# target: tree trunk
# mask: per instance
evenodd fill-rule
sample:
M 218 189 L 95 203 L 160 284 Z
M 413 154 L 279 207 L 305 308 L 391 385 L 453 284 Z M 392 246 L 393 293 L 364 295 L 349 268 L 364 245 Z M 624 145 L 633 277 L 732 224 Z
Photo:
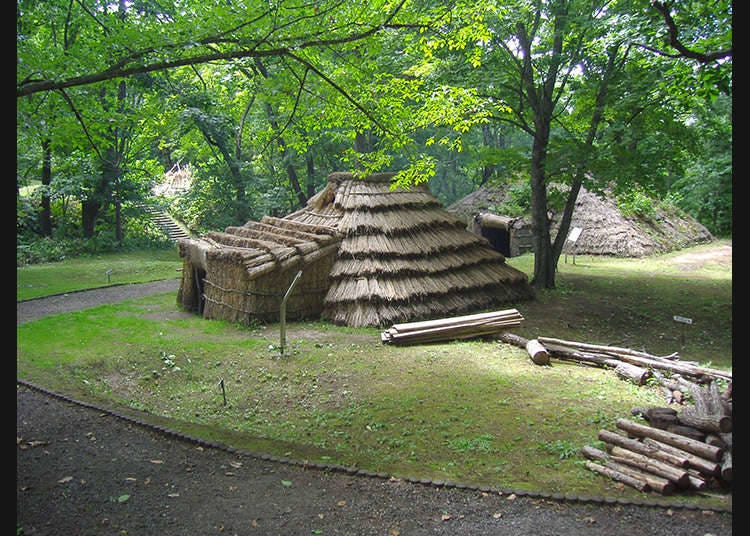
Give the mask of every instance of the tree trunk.
M 81 204 L 81 215 L 82 235 L 86 238 L 91 238 L 94 236 L 96 220 L 97 220 L 101 204 L 97 199 L 84 199 Z
M 307 190 L 307 198 L 309 199 L 315 195 L 315 172 L 314 159 L 309 149 L 305 155 L 306 166 L 307 172 L 306 184 Z
M 48 237 L 52 235 L 51 202 L 48 188 L 51 183 L 51 177 L 52 173 L 51 169 L 52 163 L 52 159 L 51 142 L 49 138 L 45 138 L 42 142 L 43 159 L 42 166 L 41 182 L 43 187 L 41 201 L 40 223 L 41 235 Z

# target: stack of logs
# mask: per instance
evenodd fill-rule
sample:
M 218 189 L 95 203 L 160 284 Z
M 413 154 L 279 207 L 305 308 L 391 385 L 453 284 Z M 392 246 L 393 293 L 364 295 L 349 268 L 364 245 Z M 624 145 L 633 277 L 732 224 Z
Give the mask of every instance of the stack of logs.
M 723 393 L 715 381 L 704 387 L 683 380 L 680 385 L 689 392 L 694 404 L 686 406 L 679 411 L 670 407 L 632 408 L 632 415 L 642 417 L 648 424 L 622 418 L 616 420 L 617 433 L 601 429 L 597 438 L 605 444 L 606 452 L 586 444 L 581 452 L 588 459 L 586 467 L 642 491 L 656 491 L 666 496 L 678 490 L 698 490 L 729 485 L 732 480 L 732 414 L 731 383 Z
M 648 425 L 627 419 L 616 419 L 617 432 L 599 430 L 598 438 L 605 446 L 605 451 L 586 444 L 580 452 L 587 458 L 586 467 L 642 491 L 655 491 L 668 496 L 678 490 L 697 490 L 728 485 L 732 480 L 732 372 L 702 367 L 695 363 L 680 361 L 678 353 L 662 357 L 626 348 L 596 345 L 543 337 L 529 340 L 504 332 L 498 340 L 525 348 L 534 364 L 550 365 L 550 357 L 613 369 L 618 376 L 641 386 L 650 380 L 664 391 L 667 403 L 683 406 L 679 410 L 669 407 L 632 408 L 632 416 L 644 418 Z
M 514 327 L 518 327 L 524 318 L 515 308 L 484 313 L 399 324 L 395 324 L 381 333 L 382 343 L 400 345 L 423 344 L 444 341 L 473 338 L 495 334 L 501 331 Z

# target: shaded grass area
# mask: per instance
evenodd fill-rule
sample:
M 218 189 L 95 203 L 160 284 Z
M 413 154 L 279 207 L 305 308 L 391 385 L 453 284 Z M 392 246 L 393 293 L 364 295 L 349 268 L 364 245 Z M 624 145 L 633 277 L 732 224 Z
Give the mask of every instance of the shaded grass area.
M 490 339 L 405 347 L 382 345 L 379 330 L 336 327 L 324 322 L 287 323 L 287 353 L 280 357 L 278 324 L 247 326 L 205 320 L 178 310 L 174 294 L 169 293 L 42 319 L 17 327 L 17 376 L 54 390 L 109 406 L 189 433 L 253 451 L 364 468 L 371 471 L 506 488 L 637 498 L 654 497 L 619 485 L 584 468 L 579 449 L 585 444 L 598 445 L 598 429 L 613 430 L 616 418 L 628 417 L 633 406 L 665 405 L 660 391 L 652 386 L 637 387 L 617 378 L 612 371 L 556 361 L 549 368 L 534 365 L 522 349 Z M 670 354 L 680 341 L 673 329 L 672 313 L 695 317 L 683 351 L 683 358 L 710 361 L 714 367 L 731 368 L 731 277 L 700 271 L 678 282 L 666 267 L 659 274 L 632 268 L 635 261 L 578 260 L 575 266 L 560 265 L 558 290 L 541 293 L 536 301 L 517 305 L 525 319 L 515 332 L 524 336 L 542 335 L 598 343 L 614 343 Z M 678 501 L 726 506 L 731 499 L 728 490 L 712 490 L 707 494 L 678 494 Z
M 17 268 L 17 300 L 23 300 L 84 289 L 101 287 L 116 284 L 147 282 L 180 277 L 182 263 L 176 247 L 167 249 L 159 249 L 122 253 L 113 253 L 67 259 L 59 262 L 30 265 Z
M 630 347 L 658 355 L 667 355 L 677 351 L 682 359 L 702 362 L 705 366 L 732 368 L 732 274 L 731 259 L 707 260 L 696 263 L 692 259 L 701 259 L 703 253 L 732 245 L 728 240 L 645 259 L 633 259 L 590 257 L 578 257 L 575 264 L 561 262 L 558 267 L 557 290 L 539 292 L 535 301 L 517 306 L 526 319 L 516 333 L 529 338 L 542 336 L 576 340 L 590 343 Z M 510 264 L 529 273 L 533 272 L 533 256 L 509 259 Z M 693 323 L 688 325 L 674 321 L 675 316 L 689 318 Z

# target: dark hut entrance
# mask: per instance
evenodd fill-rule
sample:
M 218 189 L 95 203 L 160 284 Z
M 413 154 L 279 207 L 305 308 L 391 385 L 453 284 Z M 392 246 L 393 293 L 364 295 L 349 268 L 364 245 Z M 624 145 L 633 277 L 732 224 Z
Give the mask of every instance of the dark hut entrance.
M 206 270 L 198 265 L 192 265 L 188 262 L 185 262 L 183 268 L 183 279 L 178 294 L 178 302 L 188 311 L 195 312 L 203 316 L 205 301 L 204 297 Z
M 514 220 L 508 217 L 486 213 L 480 213 L 475 216 L 473 226 L 473 232 L 487 239 L 494 249 L 498 251 L 507 257 L 511 257 L 511 236 L 512 224 Z

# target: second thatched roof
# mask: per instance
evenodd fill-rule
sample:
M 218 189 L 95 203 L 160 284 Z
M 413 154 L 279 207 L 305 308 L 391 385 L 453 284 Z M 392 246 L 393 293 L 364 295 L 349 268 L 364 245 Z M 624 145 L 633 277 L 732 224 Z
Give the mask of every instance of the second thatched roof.
M 709 231 L 695 219 L 675 208 L 655 207 L 651 217 L 625 216 L 612 199 L 581 188 L 572 217 L 570 229 L 581 228 L 581 233 L 573 248 L 570 242 L 566 243 L 565 250 L 579 254 L 625 257 L 642 257 L 671 251 L 710 241 L 714 238 Z M 501 206 L 508 196 L 508 190 L 500 187 L 482 187 L 449 206 L 448 210 L 468 222 L 480 213 L 496 213 L 496 207 Z M 561 214 L 552 213 L 552 232 L 556 234 Z M 530 227 L 529 219 L 525 220 Z

